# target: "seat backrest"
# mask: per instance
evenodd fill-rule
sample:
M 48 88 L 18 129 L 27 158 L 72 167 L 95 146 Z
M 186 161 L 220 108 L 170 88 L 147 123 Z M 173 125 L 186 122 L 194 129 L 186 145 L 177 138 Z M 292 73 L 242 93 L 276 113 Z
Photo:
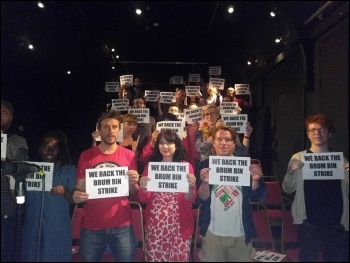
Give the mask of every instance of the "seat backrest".
M 137 202 L 130 202 L 130 205 L 132 209 L 132 222 L 135 235 L 137 239 L 141 242 L 142 242 L 142 249 L 144 249 L 145 242 L 144 233 L 144 221 L 143 217 L 142 208 L 141 204 Z
M 273 206 L 275 210 L 276 209 L 282 209 L 283 204 L 284 204 L 281 190 L 281 186 L 280 186 L 279 182 L 275 182 L 271 181 L 269 182 L 265 182 L 266 188 L 266 198 L 263 202 L 264 205 L 267 206 Z
M 257 237 L 254 241 L 255 244 L 259 243 L 265 247 L 270 247 L 275 250 L 275 246 L 273 237 L 271 229 L 270 222 L 268 217 L 267 210 L 266 206 L 262 203 L 258 202 L 251 202 L 252 214 L 257 233 Z
M 257 164 L 261 165 L 261 164 L 260 160 L 256 159 L 251 159 L 251 164 Z
M 72 225 L 72 240 L 79 240 L 80 238 L 80 230 L 82 221 L 83 213 L 83 207 L 78 207 L 78 205 L 75 205 L 73 212 L 71 221 Z

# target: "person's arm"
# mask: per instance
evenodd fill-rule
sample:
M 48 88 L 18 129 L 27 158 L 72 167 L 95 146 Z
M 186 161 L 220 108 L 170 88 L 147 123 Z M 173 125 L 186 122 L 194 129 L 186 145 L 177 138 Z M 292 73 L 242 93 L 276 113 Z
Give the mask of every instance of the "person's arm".
M 246 125 L 246 130 L 244 134 L 243 140 L 243 144 L 244 146 L 249 148 L 250 138 L 251 134 L 253 130 L 252 125 L 251 127 L 250 122 L 247 122 Z
M 209 180 L 209 168 L 204 168 L 199 171 L 199 175 L 201 182 L 201 184 L 199 188 L 198 189 L 198 197 L 202 200 L 206 200 L 210 197 Z
M 96 130 L 91 134 L 92 136 L 92 147 L 96 146 L 97 144 L 96 138 L 100 135 L 98 130 Z
M 132 194 L 136 193 L 138 191 L 139 187 L 138 183 L 139 179 L 139 175 L 137 171 L 135 170 L 129 170 L 128 169 L 127 174 L 129 178 L 129 193 Z
M 162 116 L 163 115 L 162 106 L 160 102 L 160 95 L 157 100 L 157 106 L 158 112 L 158 116 Z
M 71 200 L 76 204 L 84 202 L 88 200 L 89 196 L 89 194 L 85 192 L 85 183 L 86 179 L 85 178 L 83 179 L 77 179 L 75 189 L 71 192 L 72 198 Z
M 251 108 L 253 105 L 252 95 L 252 91 L 250 89 L 249 94 L 249 101 L 248 101 L 246 106 Z

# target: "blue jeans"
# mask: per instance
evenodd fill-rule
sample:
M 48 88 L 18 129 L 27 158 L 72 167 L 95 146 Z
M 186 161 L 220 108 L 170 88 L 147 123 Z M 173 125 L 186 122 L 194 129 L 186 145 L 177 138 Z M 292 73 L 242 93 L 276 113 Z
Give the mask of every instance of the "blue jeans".
M 81 235 L 79 244 L 80 246 L 80 253 L 82 258 L 84 262 L 101 262 L 103 254 L 108 243 L 113 253 L 116 262 L 133 262 L 135 249 L 138 243 L 137 239 L 135 237 L 132 225 L 128 226 L 97 230 L 87 230 L 81 227 Z

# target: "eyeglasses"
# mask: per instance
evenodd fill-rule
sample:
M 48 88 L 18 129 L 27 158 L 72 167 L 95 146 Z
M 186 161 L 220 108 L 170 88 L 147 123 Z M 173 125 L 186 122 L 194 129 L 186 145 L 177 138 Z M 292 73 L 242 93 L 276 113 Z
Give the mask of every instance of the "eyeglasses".
M 209 112 L 211 113 L 207 113 L 203 114 L 203 117 L 206 117 L 211 116 L 212 117 L 218 113 L 214 112 Z
M 313 128 L 311 129 L 310 129 L 307 131 L 314 134 L 317 130 L 318 132 L 319 133 L 324 133 L 328 131 L 328 129 L 324 128 L 318 128 L 320 129 Z
M 229 143 L 233 142 L 233 139 L 229 138 L 223 138 L 219 137 L 219 138 L 214 139 L 220 143 L 225 142 L 225 143 Z

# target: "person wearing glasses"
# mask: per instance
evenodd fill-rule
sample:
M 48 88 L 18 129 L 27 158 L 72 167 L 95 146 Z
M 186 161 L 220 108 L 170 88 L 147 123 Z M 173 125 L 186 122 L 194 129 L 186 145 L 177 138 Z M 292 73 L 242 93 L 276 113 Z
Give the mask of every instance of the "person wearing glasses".
M 208 158 L 211 152 L 213 141 L 213 133 L 216 128 L 217 127 L 223 124 L 223 120 L 220 119 L 220 109 L 214 104 L 209 104 L 202 108 L 202 115 L 203 121 L 200 122 L 199 127 L 195 134 L 195 147 L 196 151 L 200 153 L 200 162 Z M 253 129 L 248 121 L 246 128 L 246 132 L 243 139 L 243 146 L 240 142 L 238 136 L 235 143 L 235 153 L 241 156 L 246 156 L 246 157 L 250 156 L 249 149 L 249 138 L 251 133 Z
M 250 176 L 250 186 L 228 185 L 219 185 L 209 184 L 209 160 L 207 159 L 199 163 L 196 173 L 198 194 L 201 204 L 198 226 L 200 227 L 200 235 L 203 237 L 202 242 L 202 248 L 198 255 L 202 262 L 241 262 L 254 261 L 250 258 L 254 255 L 254 250 L 252 246 L 252 240 L 257 236 L 250 205 L 250 201 L 256 201 L 263 202 L 266 196 L 266 188 L 264 183 L 262 170 L 260 164 L 253 164 L 249 166 Z M 237 134 L 234 128 L 220 124 L 212 135 L 213 139 L 213 147 L 215 150 L 215 156 L 241 156 L 234 153 Z
M 342 256 L 347 256 L 347 262 L 349 258 L 348 249 L 349 233 L 349 164 L 345 157 L 343 166 L 344 170 L 344 175 L 343 179 L 334 179 L 324 178 L 321 180 L 313 180 L 304 173 L 303 168 L 304 164 L 303 159 L 304 154 L 308 153 L 315 154 L 332 152 L 329 146 L 329 140 L 335 131 L 333 123 L 331 119 L 324 115 L 314 115 L 306 117 L 305 126 L 308 138 L 311 144 L 310 148 L 294 154 L 290 159 L 284 179 L 282 183 L 283 188 L 287 193 L 291 193 L 295 192 L 295 197 L 291 208 L 293 219 L 293 223 L 298 225 L 299 257 L 299 262 L 315 262 L 321 251 L 324 262 L 341 262 L 345 260 Z M 310 179 L 305 181 L 304 177 Z

